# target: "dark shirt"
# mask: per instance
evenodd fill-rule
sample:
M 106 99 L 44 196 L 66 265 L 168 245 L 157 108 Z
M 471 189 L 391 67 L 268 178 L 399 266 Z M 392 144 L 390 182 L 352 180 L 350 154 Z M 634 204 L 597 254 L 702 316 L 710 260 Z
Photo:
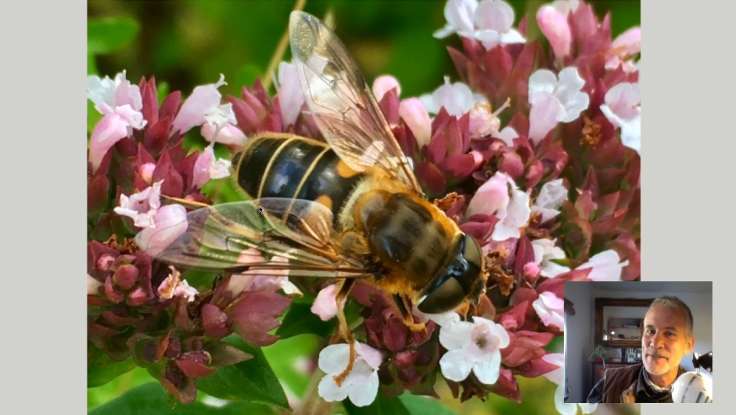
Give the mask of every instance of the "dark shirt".
M 612 369 L 607 369 L 602 379 L 599 380 L 590 392 L 586 400 L 588 403 L 600 403 L 604 401 L 604 396 L 608 396 L 608 402 L 622 402 L 626 403 L 626 398 L 622 395 L 627 395 L 629 399 L 633 398 L 635 403 L 667 403 L 672 402 L 671 388 L 664 389 L 657 387 L 649 378 L 642 364 L 638 364 L 629 367 Z M 617 371 L 618 376 L 611 376 L 612 371 Z M 678 376 L 685 370 L 680 368 L 678 372 Z

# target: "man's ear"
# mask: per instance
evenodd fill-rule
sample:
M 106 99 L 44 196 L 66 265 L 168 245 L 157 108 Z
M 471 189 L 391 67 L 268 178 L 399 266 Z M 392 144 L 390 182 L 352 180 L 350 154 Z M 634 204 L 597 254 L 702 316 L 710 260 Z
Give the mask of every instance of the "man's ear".
M 694 350 L 695 339 L 694 335 L 691 334 L 688 339 L 688 353 L 692 353 Z

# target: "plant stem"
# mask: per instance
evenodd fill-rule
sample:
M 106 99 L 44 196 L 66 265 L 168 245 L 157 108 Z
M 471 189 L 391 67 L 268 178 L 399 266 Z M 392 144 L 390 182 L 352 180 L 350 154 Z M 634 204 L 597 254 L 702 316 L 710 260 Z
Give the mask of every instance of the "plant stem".
M 321 379 L 324 374 L 318 369 L 315 369 L 311 377 L 304 397 L 299 407 L 294 412 L 295 415 L 319 415 L 328 414 L 332 412 L 333 403 L 327 402 L 320 397 L 318 393 L 318 386 Z

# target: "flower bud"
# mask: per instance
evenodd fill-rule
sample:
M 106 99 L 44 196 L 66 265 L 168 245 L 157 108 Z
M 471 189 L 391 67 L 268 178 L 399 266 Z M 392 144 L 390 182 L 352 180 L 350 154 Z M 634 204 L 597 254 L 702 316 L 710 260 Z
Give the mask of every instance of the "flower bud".
M 125 290 L 129 290 L 134 286 L 137 281 L 139 273 L 138 269 L 134 265 L 127 264 L 119 266 L 113 275 L 112 279 L 116 286 Z

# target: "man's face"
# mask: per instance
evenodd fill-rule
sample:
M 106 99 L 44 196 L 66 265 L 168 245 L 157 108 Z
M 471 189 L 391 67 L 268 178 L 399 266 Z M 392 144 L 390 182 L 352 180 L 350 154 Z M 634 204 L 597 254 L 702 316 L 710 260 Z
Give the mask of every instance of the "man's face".
M 658 304 L 650 308 L 645 316 L 644 323 L 644 330 L 642 340 L 643 364 L 648 373 L 658 376 L 663 375 L 677 369 L 683 356 L 691 352 L 693 347 L 693 339 L 687 330 L 686 319 L 681 310 Z

